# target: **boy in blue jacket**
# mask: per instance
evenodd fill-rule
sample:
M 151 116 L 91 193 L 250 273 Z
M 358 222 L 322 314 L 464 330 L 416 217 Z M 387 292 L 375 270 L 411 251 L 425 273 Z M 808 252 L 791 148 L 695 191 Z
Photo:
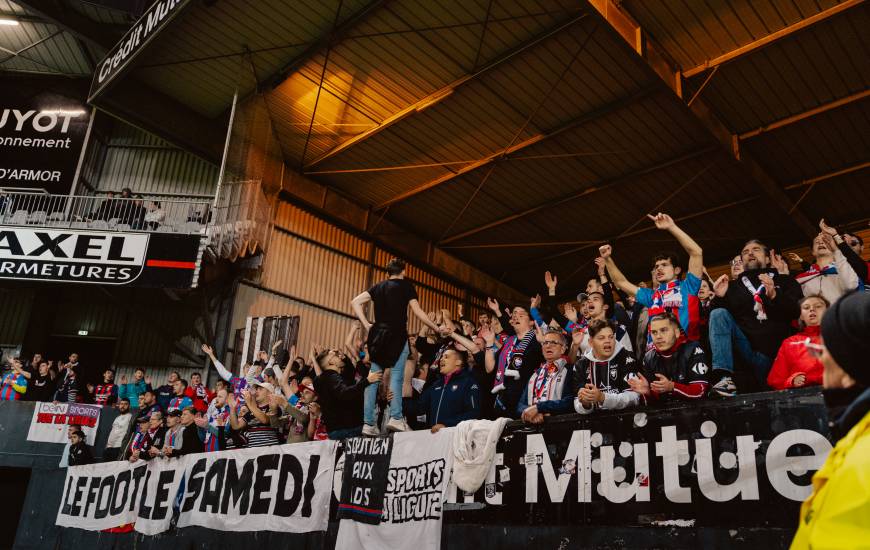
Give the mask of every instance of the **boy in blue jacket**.
M 453 427 L 465 420 L 478 419 L 480 414 L 480 389 L 474 376 L 467 367 L 467 357 L 465 353 L 453 349 L 449 349 L 442 354 L 439 364 L 440 378 L 425 388 L 421 396 L 417 400 L 405 399 L 404 412 L 409 416 L 427 415 L 427 424 L 434 433 L 445 427 Z

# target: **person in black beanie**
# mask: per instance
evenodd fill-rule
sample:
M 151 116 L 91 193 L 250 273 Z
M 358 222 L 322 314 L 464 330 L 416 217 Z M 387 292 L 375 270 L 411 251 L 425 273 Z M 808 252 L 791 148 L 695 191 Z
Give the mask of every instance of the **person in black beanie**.
M 870 478 L 867 474 L 870 469 L 870 293 L 855 292 L 842 297 L 829 308 L 823 317 L 821 332 L 824 345 L 807 343 L 808 347 L 817 352 L 824 367 L 823 380 L 826 402 L 829 406 L 832 432 L 836 445 L 829 454 L 823 466 L 812 477 L 813 492 L 801 507 L 799 525 L 790 549 L 829 548 L 854 548 L 870 539 Z M 847 399 L 851 402 L 843 409 L 841 403 Z M 837 402 L 832 408 L 832 400 Z

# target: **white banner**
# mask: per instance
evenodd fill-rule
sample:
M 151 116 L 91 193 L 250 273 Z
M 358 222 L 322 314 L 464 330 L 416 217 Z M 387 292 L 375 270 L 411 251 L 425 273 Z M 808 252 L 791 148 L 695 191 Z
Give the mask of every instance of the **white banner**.
M 139 495 L 143 488 L 149 465 L 143 461 L 133 464 L 123 461 L 71 467 L 67 469 L 64 491 L 57 517 L 56 524 L 63 527 L 72 527 L 89 530 L 103 530 L 135 522 L 138 510 Z
M 56 525 L 91 530 L 101 530 L 135 522 L 135 530 L 147 535 L 162 533 L 174 525 L 181 527 L 195 525 L 217 530 L 299 532 L 326 531 L 328 524 L 336 445 L 336 441 L 320 441 L 259 448 L 194 454 L 178 458 L 159 458 L 135 463 L 115 462 L 69 468 Z
M 27 438 L 30 441 L 68 444 L 67 430 L 69 424 L 81 425 L 88 445 L 94 445 L 98 426 L 101 406 L 96 405 L 69 403 L 36 402 Z
M 428 431 L 397 433 L 394 438 L 383 508 L 384 512 L 380 525 L 371 525 L 348 519 L 341 519 L 335 548 L 364 548 L 368 550 L 436 550 L 440 548 L 443 507 L 451 475 L 453 460 L 452 445 L 453 429 L 447 428 L 433 434 Z M 336 483 L 340 475 L 337 471 Z

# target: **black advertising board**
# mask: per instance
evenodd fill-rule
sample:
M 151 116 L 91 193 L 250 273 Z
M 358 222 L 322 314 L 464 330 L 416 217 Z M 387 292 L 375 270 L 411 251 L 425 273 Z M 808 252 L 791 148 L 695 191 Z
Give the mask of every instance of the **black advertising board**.
M 0 188 L 43 189 L 52 194 L 70 194 L 79 158 L 83 147 L 91 112 L 83 98 L 77 98 L 75 94 L 55 91 L 39 91 L 35 93 L 30 85 L 11 85 L 4 92 L 0 104 Z
M 466 495 L 452 487 L 445 519 L 448 523 L 601 526 L 660 526 L 694 528 L 795 528 L 800 504 L 809 495 L 811 475 L 820 467 L 830 449 L 826 412 L 819 388 L 739 396 L 731 400 L 689 404 L 661 410 L 650 409 L 588 416 L 571 415 L 549 421 L 542 427 L 509 426 L 504 432 L 497 447 L 496 466 L 489 474 L 483 487 L 475 495 Z
M 156 0 L 148 9 L 133 25 L 119 42 L 109 51 L 101 62 L 96 67 L 89 95 L 89 101 L 93 101 L 117 75 L 121 73 L 124 69 L 147 44 L 156 37 L 160 30 L 182 11 L 185 6 L 191 0 Z
M 29 280 L 147 287 L 186 288 L 191 287 L 201 236 L 164 233 L 124 232 L 33 227 L 0 226 L 0 279 Z

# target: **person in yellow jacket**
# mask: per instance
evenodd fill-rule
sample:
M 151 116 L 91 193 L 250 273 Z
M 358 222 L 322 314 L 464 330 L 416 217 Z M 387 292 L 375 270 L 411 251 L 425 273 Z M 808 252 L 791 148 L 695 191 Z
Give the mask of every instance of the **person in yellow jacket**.
M 798 528 L 790 549 L 870 549 L 870 293 L 858 292 L 841 298 L 824 315 L 821 332 L 824 344 L 817 350 L 824 366 L 823 383 L 831 420 L 831 428 L 836 444 L 821 469 L 816 472 L 812 479 L 813 492 L 801 507 Z M 845 399 L 849 400 L 845 408 L 837 405 Z

